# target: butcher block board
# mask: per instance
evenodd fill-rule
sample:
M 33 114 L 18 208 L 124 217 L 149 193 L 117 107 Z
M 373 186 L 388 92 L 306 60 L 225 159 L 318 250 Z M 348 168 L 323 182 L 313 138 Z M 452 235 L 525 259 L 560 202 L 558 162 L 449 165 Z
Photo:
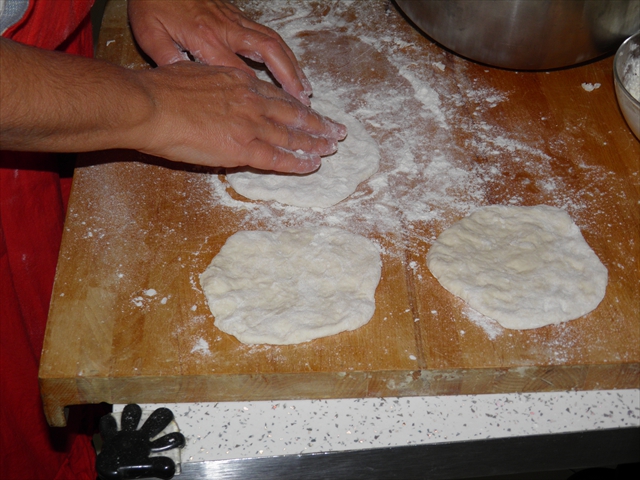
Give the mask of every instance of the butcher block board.
M 221 172 L 176 164 L 130 151 L 107 151 L 83 155 L 75 174 L 40 370 L 40 382 L 47 418 L 52 425 L 64 425 L 63 406 L 82 403 L 176 402 L 440 395 L 630 388 L 640 387 L 639 226 L 639 143 L 625 124 L 614 97 L 611 56 L 579 67 L 549 72 L 514 72 L 479 65 L 448 52 L 411 27 L 390 1 L 320 2 L 297 1 L 238 2 L 247 15 L 278 30 L 295 51 L 314 86 L 316 96 L 328 98 L 362 122 L 381 148 L 381 169 L 350 198 L 330 209 L 302 209 L 246 200 L 232 191 Z M 369 324 L 357 330 L 293 346 L 246 346 L 215 328 L 198 279 L 229 236 L 237 231 L 331 224 L 368 237 L 380 246 L 383 263 L 382 278 L 376 293 L 376 311 Z M 474 209 L 491 204 L 552 205 L 567 209 L 610 274 L 605 300 L 590 314 L 565 324 L 526 331 L 505 330 L 444 290 L 426 268 L 425 255 L 438 234 Z M 124 0 L 109 2 L 98 46 L 98 57 L 136 70 L 150 67 L 136 48 L 127 26 Z

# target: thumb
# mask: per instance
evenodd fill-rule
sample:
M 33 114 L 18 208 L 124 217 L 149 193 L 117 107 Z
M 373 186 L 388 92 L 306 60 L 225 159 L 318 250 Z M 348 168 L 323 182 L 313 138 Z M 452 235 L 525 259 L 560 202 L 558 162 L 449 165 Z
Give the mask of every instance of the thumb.
M 180 61 L 189 60 L 187 53 L 176 43 L 166 31 L 158 29 L 148 29 L 140 35 L 136 37 L 137 42 L 144 52 L 159 66 L 172 64 Z
M 192 53 L 197 60 L 206 65 L 231 67 L 241 70 L 253 77 L 256 77 L 256 72 L 250 67 L 237 55 L 227 47 L 224 46 L 212 41 L 212 42 L 200 45 L 198 49 Z

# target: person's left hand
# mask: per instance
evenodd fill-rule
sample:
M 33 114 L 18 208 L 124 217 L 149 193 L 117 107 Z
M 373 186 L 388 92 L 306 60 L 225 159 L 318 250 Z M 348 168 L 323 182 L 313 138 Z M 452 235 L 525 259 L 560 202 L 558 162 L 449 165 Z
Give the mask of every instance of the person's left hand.
M 255 73 L 237 54 L 265 64 L 286 92 L 306 105 L 310 105 L 311 86 L 299 65 L 294 54 L 279 35 L 270 29 L 246 18 L 239 9 L 223 0 L 184 0 L 178 1 L 156 0 L 128 0 L 129 21 L 136 40 L 142 49 L 160 66 L 188 59 L 185 51 L 204 64 L 238 68 L 255 77 Z

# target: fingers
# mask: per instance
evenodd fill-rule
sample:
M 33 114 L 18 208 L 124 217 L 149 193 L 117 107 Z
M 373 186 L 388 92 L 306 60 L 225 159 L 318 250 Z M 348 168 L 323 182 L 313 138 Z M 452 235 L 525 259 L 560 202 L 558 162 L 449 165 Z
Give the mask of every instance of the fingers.
M 221 44 L 213 34 L 204 36 L 204 41 L 192 39 L 187 47 L 190 53 L 203 64 L 226 66 L 240 69 L 250 74 L 254 74 L 252 69 L 237 56 L 239 55 L 260 63 L 264 63 L 285 91 L 306 106 L 310 106 L 311 85 L 299 66 L 293 54 L 283 42 L 258 32 L 245 29 L 230 36 L 228 46 Z
M 233 26 L 237 24 L 237 28 L 230 28 L 228 38 L 229 46 L 236 53 L 252 60 L 265 64 L 285 91 L 304 104 L 310 106 L 309 98 L 312 93 L 311 85 L 298 63 L 296 56 L 281 37 L 273 30 L 249 19 L 238 8 L 231 4 L 225 4 L 221 11 Z
M 144 152 L 177 161 L 212 166 L 234 167 L 247 165 L 260 169 L 282 172 L 307 173 L 319 168 L 321 157 L 335 153 L 338 142 L 346 135 L 346 127 L 323 116 L 300 103 L 281 89 L 231 67 L 212 67 L 192 62 L 178 62 L 155 69 L 138 71 L 134 73 L 145 86 L 154 108 L 149 124 L 130 134 L 134 137 L 132 147 Z
M 321 156 L 292 151 L 277 147 L 260 140 L 254 140 L 245 151 L 246 157 L 238 164 L 249 166 L 260 170 L 286 173 L 305 174 L 310 173 L 318 169 L 321 164 Z
M 343 140 L 346 136 L 347 130 L 345 126 L 308 108 L 303 109 L 299 108 L 291 112 L 290 108 L 283 112 L 275 109 L 269 112 L 269 117 L 271 121 L 281 125 L 285 125 L 290 128 L 295 129 L 308 135 L 315 137 L 320 137 L 335 144 L 337 142 Z
M 256 130 L 255 138 L 243 149 L 243 159 L 239 159 L 241 163 L 258 169 L 302 174 L 315 171 L 321 165 L 322 157 L 335 153 L 338 148 L 338 141 L 343 139 L 346 135 L 346 127 L 336 123 L 300 105 L 299 107 L 306 113 L 306 119 L 313 122 L 303 122 L 299 120 L 294 124 L 276 122 L 271 119 L 266 119 Z
M 174 41 L 161 30 L 149 29 L 147 34 L 138 42 L 144 50 L 158 66 L 173 64 L 180 61 L 189 60 L 187 53 L 182 50 Z
M 347 132 L 346 126 L 324 116 L 299 102 L 287 93 L 271 84 L 254 78 L 250 80 L 251 84 L 249 88 L 260 96 L 250 100 L 258 110 L 260 114 L 275 124 L 283 125 L 317 137 L 322 137 L 334 141 L 339 141 L 345 139 Z
M 335 141 L 343 141 L 347 134 L 347 130 L 346 126 L 316 112 L 308 108 L 299 114 L 297 122 L 287 123 L 293 125 L 297 128 L 309 134 L 322 136 Z
M 310 97 L 312 93 L 311 85 L 298 63 L 293 53 L 280 37 L 273 31 L 271 36 L 254 31 L 249 32 L 243 32 L 243 38 L 237 42 L 247 47 L 239 48 L 237 53 L 248 58 L 264 63 L 277 80 L 282 86 L 284 90 L 305 105 L 310 106 Z
M 336 152 L 338 147 L 338 143 L 337 139 L 323 136 L 315 136 L 305 132 L 280 124 L 275 123 L 271 121 L 267 121 L 260 126 L 257 138 L 267 142 L 272 145 L 294 152 L 303 152 L 307 155 L 320 156 L 330 155 Z
M 260 95 L 266 98 L 261 109 L 263 121 L 255 128 L 255 138 L 245 148 L 242 163 L 262 170 L 270 170 L 279 172 L 306 173 L 315 171 L 321 165 L 321 157 L 335 153 L 338 148 L 338 142 L 346 137 L 346 127 L 325 117 L 296 101 L 280 90 L 267 83 L 255 80 L 261 89 Z
M 166 31 L 163 25 L 156 19 L 151 18 L 133 31 L 139 45 L 152 60 L 158 65 L 169 65 L 184 60 L 189 60 L 188 56 Z M 134 15 L 130 22 L 135 26 L 140 23 Z M 132 5 L 138 4 L 130 4 L 128 8 L 132 9 Z
M 300 67 L 294 54 L 281 37 L 271 29 L 250 20 L 236 7 L 222 0 L 169 2 L 156 0 L 129 0 L 128 9 L 130 22 L 135 37 L 142 49 L 160 66 L 186 59 L 185 50 L 201 62 L 210 65 L 227 66 L 237 68 L 251 74 L 251 70 L 237 55 L 264 63 L 286 92 L 305 105 L 310 106 L 311 85 Z

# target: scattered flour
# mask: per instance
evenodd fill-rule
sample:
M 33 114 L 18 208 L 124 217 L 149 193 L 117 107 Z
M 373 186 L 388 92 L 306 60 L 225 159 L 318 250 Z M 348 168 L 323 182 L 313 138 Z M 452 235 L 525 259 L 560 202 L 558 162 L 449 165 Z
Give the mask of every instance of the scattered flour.
M 591 92 L 599 88 L 600 88 L 601 84 L 599 83 L 592 84 L 590 83 L 582 83 L 582 87 L 585 91 L 590 92 Z
M 432 65 L 437 68 L 441 71 L 445 71 L 445 65 L 443 63 L 439 62 L 433 62 Z
M 276 30 L 293 49 L 311 81 L 317 97 L 330 98 L 363 123 L 378 144 L 382 157 L 379 171 L 360 186 L 354 194 L 337 205 L 322 210 L 280 205 L 274 202 L 249 202 L 233 198 L 224 176 L 211 175 L 208 181 L 214 204 L 243 212 L 242 228 L 253 228 L 278 229 L 297 226 L 338 226 L 371 238 L 392 237 L 395 246 L 381 246 L 383 254 L 403 256 L 406 247 L 424 253 L 445 224 L 451 224 L 479 207 L 491 204 L 545 203 L 567 210 L 583 230 L 595 215 L 579 215 L 597 202 L 597 195 L 612 195 L 598 178 L 606 174 L 597 167 L 584 166 L 581 174 L 603 188 L 595 196 L 573 188 L 557 170 L 555 155 L 570 156 L 564 138 L 532 139 L 526 125 L 506 129 L 496 124 L 490 112 L 509 100 L 510 93 L 493 88 L 479 76 L 468 76 L 465 62 L 457 63 L 458 75 L 442 76 L 440 67 L 443 53 L 439 51 L 426 56 L 414 46 L 413 33 L 398 28 L 394 21 L 385 25 L 386 35 L 374 38 L 367 35 L 364 23 L 383 21 L 377 11 L 358 11 L 359 22 L 347 21 L 354 15 L 352 3 L 329 3 L 321 16 L 312 13 L 314 3 L 260 2 L 256 1 L 243 2 L 243 8 L 252 18 Z M 326 66 L 328 61 L 340 63 L 343 49 L 349 49 L 349 57 L 374 56 L 378 70 L 391 74 L 377 77 L 362 85 L 354 72 L 360 65 L 351 62 L 328 73 Z M 522 197 L 521 190 L 541 192 L 533 198 Z M 474 118 L 470 119 L 469 110 L 474 110 Z
M 483 330 L 488 337 L 492 340 L 503 334 L 505 330 L 498 322 L 486 316 L 467 306 L 465 306 L 463 312 L 468 319 Z M 461 334 L 465 334 L 463 330 Z
M 191 351 L 191 353 L 198 353 L 204 355 L 210 355 L 211 353 L 209 349 L 209 345 L 207 341 L 203 338 L 199 338 L 193 347 Z
M 381 154 L 380 170 L 360 186 L 355 193 L 337 205 L 324 209 L 285 206 L 272 202 L 252 202 L 238 199 L 223 175 L 204 175 L 200 172 L 184 176 L 186 186 L 178 201 L 184 208 L 184 217 L 209 215 L 212 209 L 233 220 L 220 222 L 219 236 L 228 236 L 241 229 L 277 230 L 294 227 L 333 226 L 357 233 L 378 243 L 384 260 L 402 261 L 413 276 L 429 273 L 416 259 L 424 258 L 433 241 L 446 228 L 479 207 L 495 204 L 531 205 L 546 204 L 566 210 L 585 234 L 597 234 L 613 245 L 621 242 L 603 224 L 627 225 L 633 218 L 610 215 L 622 211 L 609 205 L 629 202 L 619 187 L 620 176 L 597 165 L 596 155 L 576 148 L 584 134 L 583 126 L 570 121 L 543 138 L 531 134 L 537 121 L 546 126 L 554 119 L 543 111 L 521 122 L 503 123 L 498 113 L 517 93 L 494 87 L 488 70 L 474 66 L 438 49 L 417 48 L 421 35 L 405 28 L 391 3 L 385 12 L 379 8 L 361 9 L 363 2 L 301 2 L 250 0 L 241 4 L 250 17 L 276 30 L 292 48 L 311 81 L 317 98 L 329 96 L 346 112 L 359 120 L 378 143 Z M 153 253 L 146 249 L 148 235 L 160 235 L 168 244 L 183 245 L 184 230 L 176 219 L 164 217 L 158 205 L 160 219 L 144 223 L 140 210 L 149 206 L 144 188 L 119 195 L 103 195 L 91 206 L 86 241 L 95 242 L 121 263 L 113 280 L 132 293 L 122 308 L 150 308 L 150 303 L 161 304 L 160 297 L 148 298 L 133 272 L 153 262 Z M 200 305 L 188 305 L 190 324 L 186 345 L 214 351 L 220 337 L 210 339 L 211 345 L 200 344 L 208 317 Z M 196 277 L 203 271 L 201 250 L 180 252 L 174 278 L 188 276 L 192 290 L 202 293 Z M 461 307 L 463 316 L 482 329 L 491 340 L 505 334 L 501 326 L 470 309 Z M 107 226 L 130 244 L 139 245 L 140 250 L 121 260 L 120 237 L 101 237 L 99 228 Z M 156 166 L 137 163 L 135 173 L 143 169 L 146 188 L 160 181 Z M 614 269 L 632 271 L 638 259 L 627 254 Z M 94 191 L 107 191 L 114 185 L 97 175 Z M 556 349 L 569 358 L 565 337 L 558 333 Z M 380 25 L 383 35 L 370 36 L 370 24 Z M 625 242 L 618 248 L 635 253 L 638 247 Z M 152 283 L 161 293 L 172 285 L 166 284 Z M 70 223 L 80 214 L 72 209 L 67 213 Z M 198 236 L 199 249 L 210 239 Z M 442 316 L 433 304 L 430 315 Z M 468 337 L 472 327 L 461 325 Z M 369 74 L 372 62 L 377 73 Z

